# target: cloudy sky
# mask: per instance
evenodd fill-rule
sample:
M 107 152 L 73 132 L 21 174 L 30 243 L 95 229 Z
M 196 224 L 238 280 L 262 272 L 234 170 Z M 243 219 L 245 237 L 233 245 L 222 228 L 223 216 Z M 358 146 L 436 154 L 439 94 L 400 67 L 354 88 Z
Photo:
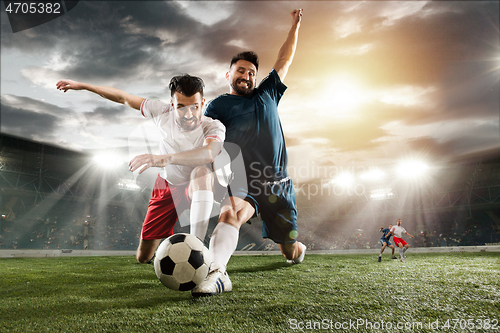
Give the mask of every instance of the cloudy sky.
M 77 150 L 98 149 L 129 146 L 138 132 L 154 133 L 154 128 L 139 112 L 105 100 L 89 92 L 56 90 L 55 83 L 63 78 L 116 87 L 135 95 L 170 101 L 166 86 L 173 75 L 188 73 L 202 77 L 206 84 L 206 100 L 228 91 L 225 75 L 231 56 L 242 50 L 254 50 L 261 58 L 259 81 L 270 71 L 291 24 L 290 13 L 295 7 L 304 9 L 296 55 L 285 81 L 288 89 L 280 104 L 281 117 L 290 156 L 290 166 L 386 165 L 406 156 L 417 156 L 431 162 L 500 146 L 499 109 L 500 48 L 499 43 L 499 2 L 445 1 L 304 1 L 300 2 L 278 1 L 195 1 L 125 1 L 93 2 L 80 1 L 75 8 L 58 19 L 25 31 L 13 33 L 4 9 L 1 14 L 1 132 Z

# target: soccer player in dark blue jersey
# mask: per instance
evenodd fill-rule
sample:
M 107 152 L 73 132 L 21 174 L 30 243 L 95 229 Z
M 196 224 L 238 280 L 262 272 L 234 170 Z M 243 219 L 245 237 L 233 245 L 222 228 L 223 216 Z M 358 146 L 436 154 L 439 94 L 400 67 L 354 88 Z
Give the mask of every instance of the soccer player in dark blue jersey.
M 282 253 L 289 263 L 300 263 L 304 259 L 306 247 L 301 243 L 296 241 L 297 233 L 296 219 L 297 213 L 293 183 L 287 172 L 287 154 L 284 137 L 278 112 L 278 104 L 286 88 L 283 82 L 295 54 L 302 14 L 302 8 L 291 11 L 292 25 L 286 40 L 280 50 L 276 61 L 270 74 L 256 87 L 256 76 L 259 64 L 257 55 L 252 52 L 243 52 L 232 58 L 229 70 L 225 75 L 229 83 L 229 94 L 224 94 L 211 101 L 206 110 L 206 115 L 221 121 L 226 127 L 226 143 L 231 143 L 239 147 L 244 163 L 244 168 L 233 170 L 234 176 L 239 182 L 233 181 L 229 187 L 229 194 L 223 201 L 218 224 L 214 230 L 210 243 L 210 251 L 212 262 L 209 274 L 203 283 L 192 290 L 192 295 L 196 297 L 200 296 L 215 295 L 225 291 L 231 291 L 232 285 L 226 271 L 226 265 L 237 246 L 240 227 L 253 216 L 260 214 L 263 221 L 263 237 L 271 239 L 278 244 Z M 243 177 L 245 186 L 239 186 Z
M 392 249 L 392 259 L 397 259 L 394 254 L 395 254 L 395 248 L 390 242 L 390 236 L 391 238 L 390 232 L 393 226 L 391 223 L 388 228 L 385 228 L 381 227 L 379 231 L 383 233 L 383 235 L 380 240 L 382 247 L 380 254 L 378 258 L 378 262 L 381 262 L 382 254 L 384 251 L 386 247 L 388 247 Z

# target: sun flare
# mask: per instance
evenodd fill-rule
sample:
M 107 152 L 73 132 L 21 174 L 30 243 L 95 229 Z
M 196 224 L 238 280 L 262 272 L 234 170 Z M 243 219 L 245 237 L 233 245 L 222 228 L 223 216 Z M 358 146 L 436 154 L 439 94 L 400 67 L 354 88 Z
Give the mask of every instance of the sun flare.
M 335 79 L 328 84 L 327 92 L 328 104 L 333 115 L 343 117 L 352 116 L 352 112 L 356 110 L 366 99 L 367 94 L 356 80 L 350 77 L 342 76 Z

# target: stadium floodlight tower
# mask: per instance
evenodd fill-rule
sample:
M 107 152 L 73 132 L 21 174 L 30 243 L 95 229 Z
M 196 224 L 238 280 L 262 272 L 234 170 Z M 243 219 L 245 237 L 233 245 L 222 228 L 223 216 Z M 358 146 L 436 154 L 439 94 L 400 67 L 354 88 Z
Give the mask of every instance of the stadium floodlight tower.
M 390 199 L 395 197 L 395 194 L 392 188 L 388 187 L 384 188 L 379 188 L 370 190 L 370 198 L 373 200 L 385 200 Z
M 122 178 L 118 181 L 117 186 L 117 188 L 123 189 L 129 191 L 140 191 L 141 189 L 141 187 L 140 186 L 136 184 L 135 179 L 123 178 Z

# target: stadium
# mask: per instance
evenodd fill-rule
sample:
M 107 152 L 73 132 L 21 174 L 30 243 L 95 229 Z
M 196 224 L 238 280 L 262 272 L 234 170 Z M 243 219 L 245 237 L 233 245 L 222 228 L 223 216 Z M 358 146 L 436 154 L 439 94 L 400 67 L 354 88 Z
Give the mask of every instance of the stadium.
M 125 164 L 116 166 L 113 171 L 95 167 L 95 152 L 81 153 L 9 135 L 2 134 L 0 156 L 1 212 L 0 244 L 2 285 L 6 297 L 2 309 L 3 331 L 34 331 L 43 326 L 53 331 L 66 331 L 65 325 L 74 325 L 76 331 L 144 331 L 152 329 L 168 332 L 206 332 L 221 326 L 224 331 L 242 331 L 251 324 L 254 332 L 276 332 L 300 330 L 393 331 L 430 331 L 434 326 L 443 331 L 481 331 L 480 327 L 496 328 L 499 306 L 498 282 L 500 241 L 500 151 L 489 151 L 460 158 L 435 168 L 432 180 L 413 179 L 382 183 L 380 177 L 366 179 L 366 169 L 352 175 L 355 187 L 333 178 L 330 183 L 320 179 L 304 184 L 297 184 L 299 239 L 308 246 L 307 260 L 301 265 L 287 266 L 272 242 L 262 239 L 260 221 L 256 218 L 242 227 L 236 256 L 231 261 L 230 273 L 234 276 L 236 292 L 194 302 L 189 293 L 169 291 L 158 282 L 151 266 L 136 264 L 134 256 L 152 184 L 151 175 L 133 180 Z M 391 261 L 388 248 L 381 263 L 375 262 L 379 250 L 379 228 L 393 222 L 400 217 L 406 228 L 416 238 L 407 240 L 411 246 L 405 266 L 397 260 Z M 211 310 L 227 309 L 209 320 Z M 263 302 L 266 310 L 247 309 Z M 181 228 L 179 222 L 174 232 L 188 232 L 188 227 Z M 261 279 L 277 281 L 263 288 Z M 401 309 L 390 306 L 400 301 L 405 304 Z M 383 172 L 368 170 L 373 177 Z M 382 290 L 390 296 L 380 298 Z M 179 315 L 170 318 L 170 310 Z M 216 221 L 210 223 L 209 235 Z M 49 314 L 56 320 L 46 321 Z
M 318 176 L 329 176 L 334 179 L 319 178 L 315 181 L 296 185 L 298 208 L 299 239 L 311 249 L 325 252 L 339 250 L 362 250 L 379 249 L 379 228 L 392 224 L 401 217 L 408 231 L 416 239 L 408 239 L 412 248 L 499 246 L 500 239 L 500 151 L 487 151 L 473 156 L 466 156 L 443 165 L 434 166 L 433 174 L 407 180 L 385 180 L 380 169 L 342 170 L 341 176 L 350 173 L 353 179 L 350 184 L 340 182 L 337 170 L 318 170 Z M 135 180 L 129 171 L 125 161 L 111 170 L 95 167 L 95 156 L 102 156 L 103 152 L 81 153 L 8 135 L 2 133 L 1 138 L 1 236 L 0 250 L 43 250 L 136 251 L 142 223 L 153 183 L 150 174 Z M 242 231 L 238 246 L 239 251 L 276 251 L 278 246 L 261 238 L 259 219 L 255 217 Z M 179 222 L 176 232 L 189 232 L 189 227 L 181 227 Z M 115 156 L 121 149 L 113 149 Z M 389 179 L 397 178 L 388 174 Z
M 0 185 L 0 332 L 263 332 L 500 332 L 500 38 L 499 1 L 72 1 L 30 1 L 5 1 L 1 12 Z M 221 208 L 221 196 L 212 197 L 209 170 L 201 167 L 215 161 L 220 143 L 240 149 L 246 172 L 256 162 L 257 187 L 274 190 L 256 198 L 272 237 L 301 241 L 308 249 L 295 242 L 279 246 L 264 237 L 262 217 L 249 217 L 257 207 L 246 201 Z M 173 168 L 164 167 L 159 184 L 172 184 L 202 223 L 191 225 L 191 210 L 180 215 L 172 236 L 158 246 L 159 239 L 170 233 L 162 219 L 181 206 L 169 202 L 148 206 L 160 166 L 175 161 Z M 400 219 L 409 251 L 381 252 L 381 236 Z M 243 172 L 233 151 L 232 171 Z M 145 214 L 149 236 L 140 240 Z M 208 214 L 212 213 L 204 241 L 196 237 L 204 233 Z M 190 178 L 193 188 L 180 187 Z M 207 173 L 193 179 L 191 171 Z M 190 89 L 176 89 L 190 81 Z M 298 213 L 295 231 L 295 201 Z

